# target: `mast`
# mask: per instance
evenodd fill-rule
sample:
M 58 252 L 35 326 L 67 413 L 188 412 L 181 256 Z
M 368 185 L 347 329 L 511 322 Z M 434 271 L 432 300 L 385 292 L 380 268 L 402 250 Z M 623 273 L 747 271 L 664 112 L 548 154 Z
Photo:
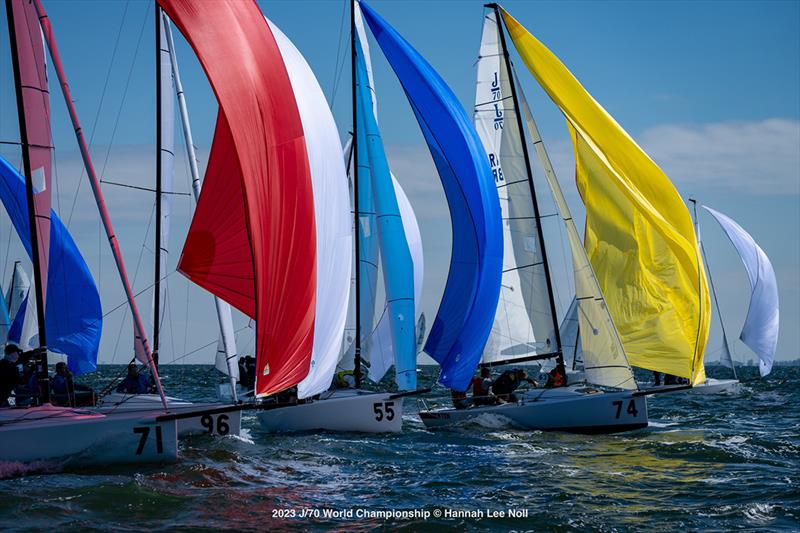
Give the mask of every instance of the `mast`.
M 28 212 L 28 220 L 30 228 L 31 254 L 34 273 L 34 287 L 38 326 L 38 338 L 39 348 L 33 351 L 39 358 L 37 367 L 39 396 L 41 403 L 46 404 L 50 403 L 50 398 L 45 320 L 45 304 L 43 298 L 43 286 L 40 268 L 41 260 L 39 253 L 37 224 L 34 201 L 32 173 L 27 128 L 22 90 L 21 75 L 18 53 L 14 15 L 11 0 L 6 0 L 6 9 L 15 84 L 15 89 L 23 164 Z
M 552 282 L 541 222 L 541 218 L 533 179 L 532 170 L 520 109 L 510 57 L 506 43 L 505 34 L 501 21 L 502 17 L 497 3 L 492 3 L 485 6 L 494 10 L 504 59 L 511 89 L 512 100 L 514 105 L 517 124 L 520 134 L 522 148 L 536 221 L 537 231 L 542 254 L 542 260 L 547 284 L 551 315 L 554 323 L 553 327 L 556 344 L 556 360 L 562 374 L 566 375 L 558 321 L 553 292 Z
M 75 133 L 83 161 L 98 208 L 99 212 L 126 295 L 134 324 L 134 346 L 138 357 L 149 365 L 165 410 L 168 406 L 158 373 L 152 357 L 141 318 L 127 274 L 117 238 L 116 238 L 98 178 L 92 163 L 86 141 L 76 112 L 55 41 L 53 36 L 52 27 L 40 0 L 32 0 L 38 13 L 43 35 L 48 47 Z
M 359 210 L 358 160 L 357 123 L 357 102 L 356 69 L 357 37 L 355 25 L 355 18 L 356 0 L 351 0 L 350 20 L 351 38 L 351 76 L 352 98 L 353 142 L 353 193 L 355 230 L 354 235 L 355 261 L 355 332 L 354 365 L 354 376 L 356 388 L 360 388 L 362 379 L 361 370 L 361 328 L 360 287 Z
M 699 222 L 696 206 L 696 199 L 690 197 L 688 201 L 692 203 L 692 213 L 694 222 L 696 229 L 696 235 L 703 261 L 705 265 L 713 297 L 716 310 L 718 315 L 723 338 L 723 342 L 729 363 L 734 375 L 734 379 L 738 379 L 736 372 L 731 350 L 726 332 L 718 299 L 705 249 L 700 235 Z
M 201 189 L 201 183 L 197 160 L 189 119 L 188 110 L 180 76 L 170 23 L 168 18 L 162 11 L 162 18 L 171 62 L 173 79 L 177 96 L 192 180 L 192 189 L 195 202 L 199 201 Z M 236 352 L 232 336 L 232 323 L 230 328 L 226 327 L 225 320 L 230 321 L 231 310 L 228 304 L 215 295 L 214 300 L 220 327 L 220 333 L 226 354 L 226 361 L 233 402 L 238 403 L 235 372 L 237 371 L 235 362 Z
M 161 287 L 161 256 L 162 194 L 162 138 L 161 81 L 163 73 L 161 67 L 161 9 L 155 1 L 155 73 L 156 97 L 155 101 L 156 117 L 156 163 L 155 196 L 155 244 L 154 248 L 155 254 L 154 277 L 153 338 L 152 359 L 155 367 L 158 367 L 159 359 L 159 341 L 161 313 L 160 291 Z

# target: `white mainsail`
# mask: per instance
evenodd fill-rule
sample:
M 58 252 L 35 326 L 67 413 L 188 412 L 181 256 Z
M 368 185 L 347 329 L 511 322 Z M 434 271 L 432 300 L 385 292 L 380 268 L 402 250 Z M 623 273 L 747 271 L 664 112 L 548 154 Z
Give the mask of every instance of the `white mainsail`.
M 21 305 L 28 293 L 30 288 L 30 281 L 25 271 L 22 266 L 20 261 L 15 261 L 11 280 L 6 298 L 9 316 L 12 323 Z
M 530 137 L 542 166 L 560 216 L 566 228 L 573 261 L 580 343 L 587 382 L 599 385 L 632 390 L 638 388 L 636 381 L 588 257 L 542 141 L 540 134 L 523 92 L 517 90 Z
M 477 70 L 477 83 L 474 116 L 475 127 L 487 152 L 494 176 L 503 217 L 504 263 L 500 296 L 491 334 L 484 349 L 481 363 L 489 363 L 527 358 L 557 351 L 555 331 L 556 323 L 551 313 L 550 298 L 538 226 L 527 168 L 511 90 L 510 77 L 506 67 L 495 12 L 485 16 Z
M 317 269 L 316 316 L 314 326 L 314 339 L 310 369 L 305 379 L 298 384 L 298 398 L 306 398 L 321 393 L 329 388 L 336 368 L 347 314 L 350 286 L 352 247 L 350 208 L 344 163 L 341 157 L 341 143 L 337 128 L 323 92 L 310 67 L 294 45 L 273 23 L 268 21 L 281 53 L 294 91 L 304 132 L 311 172 L 316 222 Z
M 727 216 L 705 205 L 702 207 L 711 214 L 722 227 L 740 256 L 747 272 L 751 287 L 751 297 L 747 316 L 739 338 L 755 352 L 759 359 L 759 368 L 762 378 L 771 372 L 779 333 L 779 300 L 776 276 L 770 261 L 766 254 L 750 235 L 737 223 Z

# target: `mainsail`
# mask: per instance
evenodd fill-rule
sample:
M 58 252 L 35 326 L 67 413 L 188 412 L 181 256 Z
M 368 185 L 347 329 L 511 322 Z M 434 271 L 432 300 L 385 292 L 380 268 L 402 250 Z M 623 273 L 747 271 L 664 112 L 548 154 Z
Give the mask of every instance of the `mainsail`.
M 702 361 L 710 324 L 710 298 L 689 212 L 671 182 L 661 170 L 605 110 L 597 103 L 558 59 L 503 9 L 503 16 L 510 35 L 523 60 L 536 79 L 565 115 L 573 141 L 577 163 L 576 180 L 587 211 L 585 245 L 627 354 L 632 365 L 688 378 L 696 385 L 706 380 Z
M 17 58 L 19 64 L 21 95 L 28 146 L 31 175 L 34 191 L 34 209 L 36 221 L 39 262 L 42 287 L 42 303 L 47 301 L 48 256 L 51 225 L 52 144 L 50 120 L 50 105 L 45 50 L 36 7 L 28 0 L 9 0 L 13 13 Z
M 95 370 L 103 319 L 99 293 L 89 270 L 74 241 L 55 213 L 51 211 L 50 218 L 52 222 L 49 252 L 51 260 L 49 264 L 48 287 L 49 302 L 45 314 L 49 351 L 67 355 L 69 369 L 77 375 Z M 30 256 L 31 250 L 28 210 L 25 194 L 24 178 L 4 159 L 0 157 L 0 198 L 23 245 Z M 29 292 L 28 298 L 21 301 L 9 337 L 18 343 L 23 340 L 25 328 L 36 333 L 36 314 L 25 313 L 25 308 L 34 302 L 33 294 Z M 12 289 L 16 298 L 22 291 L 21 280 L 27 281 L 18 263 L 16 263 Z
M 770 261 L 766 254 L 750 235 L 737 223 L 729 217 L 707 206 L 703 206 L 715 219 L 723 229 L 740 256 L 748 275 L 751 287 L 751 296 L 747 315 L 739 338 L 755 352 L 759 359 L 759 368 L 762 378 L 771 372 L 779 333 L 779 300 L 776 276 Z
M 555 330 L 557 323 L 550 306 L 551 297 L 540 236 L 539 220 L 534 205 L 532 183 L 529 178 L 522 137 L 519 129 L 511 83 L 495 13 L 491 12 L 485 16 L 478 62 L 474 118 L 476 129 L 487 152 L 499 198 L 502 215 L 504 253 L 502 286 L 491 334 L 484 350 L 481 362 L 487 364 L 513 361 L 558 352 Z
M 364 2 L 359 2 L 362 13 L 383 52 L 401 83 L 414 111 L 432 155 L 445 190 L 451 214 L 453 243 L 449 275 L 441 303 L 424 350 L 441 364 L 440 383 L 456 390 L 465 390 L 479 361 L 491 329 L 499 295 L 502 266 L 502 233 L 498 200 L 486 154 L 468 116 L 449 87 L 416 50 Z
M 268 395 L 298 384 L 308 373 L 312 354 L 316 297 L 316 239 L 312 182 L 301 119 L 289 77 L 273 34 L 255 2 L 208 2 L 200 10 L 191 0 L 159 0 L 162 7 L 193 47 L 214 89 L 220 108 L 202 192 L 179 263 L 179 270 L 193 281 L 236 307 L 256 321 L 256 395 Z
M 8 305 L 8 311 L 10 319 L 14 320 L 23 301 L 27 295 L 30 287 L 30 281 L 25 271 L 22 266 L 20 261 L 15 261 L 13 268 L 12 275 L 6 297 L 6 301 Z
M 336 368 L 346 319 L 350 288 L 352 240 L 349 195 L 344 164 L 341 154 L 341 142 L 333 117 L 322 90 L 309 65 L 294 44 L 272 22 L 268 21 L 283 58 L 296 99 L 305 137 L 313 187 L 316 224 L 317 282 L 313 348 L 309 373 L 298 385 L 298 398 L 308 398 L 329 389 Z

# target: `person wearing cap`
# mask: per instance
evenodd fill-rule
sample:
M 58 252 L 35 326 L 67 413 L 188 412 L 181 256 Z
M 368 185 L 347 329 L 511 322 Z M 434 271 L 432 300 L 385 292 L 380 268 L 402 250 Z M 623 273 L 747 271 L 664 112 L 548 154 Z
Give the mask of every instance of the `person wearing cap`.
M 116 392 L 128 394 L 145 394 L 149 392 L 150 384 L 146 376 L 139 373 L 136 363 L 131 363 L 128 365 L 127 376 L 117 387 Z

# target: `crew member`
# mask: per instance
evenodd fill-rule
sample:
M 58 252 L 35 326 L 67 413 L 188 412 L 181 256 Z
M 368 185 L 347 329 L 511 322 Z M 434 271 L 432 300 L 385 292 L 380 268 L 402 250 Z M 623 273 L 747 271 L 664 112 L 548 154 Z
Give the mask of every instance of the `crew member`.
M 0 407 L 9 407 L 9 398 L 12 392 L 21 381 L 19 370 L 17 365 L 21 351 L 15 344 L 8 344 L 5 348 L 5 353 L 4 357 L 0 362 Z
M 567 382 L 565 373 L 563 365 L 557 364 L 548 374 L 547 383 L 546 381 L 545 388 L 555 388 L 562 387 L 566 386 Z
M 127 370 L 127 377 L 116 387 L 116 392 L 128 394 L 145 394 L 149 392 L 150 384 L 146 376 L 140 373 L 135 363 L 130 363 Z
M 524 369 L 512 369 L 504 372 L 492 383 L 491 390 L 498 399 L 503 402 L 517 402 L 517 397 L 512 393 L 524 382 L 531 383 L 534 387 L 538 387 L 538 383 L 530 378 Z
M 484 405 L 490 405 L 495 403 L 495 399 L 492 394 L 491 389 L 492 384 L 491 375 L 491 370 L 487 367 L 482 367 L 480 370 L 480 376 L 473 377 L 472 382 L 472 398 L 473 404 L 477 406 Z

